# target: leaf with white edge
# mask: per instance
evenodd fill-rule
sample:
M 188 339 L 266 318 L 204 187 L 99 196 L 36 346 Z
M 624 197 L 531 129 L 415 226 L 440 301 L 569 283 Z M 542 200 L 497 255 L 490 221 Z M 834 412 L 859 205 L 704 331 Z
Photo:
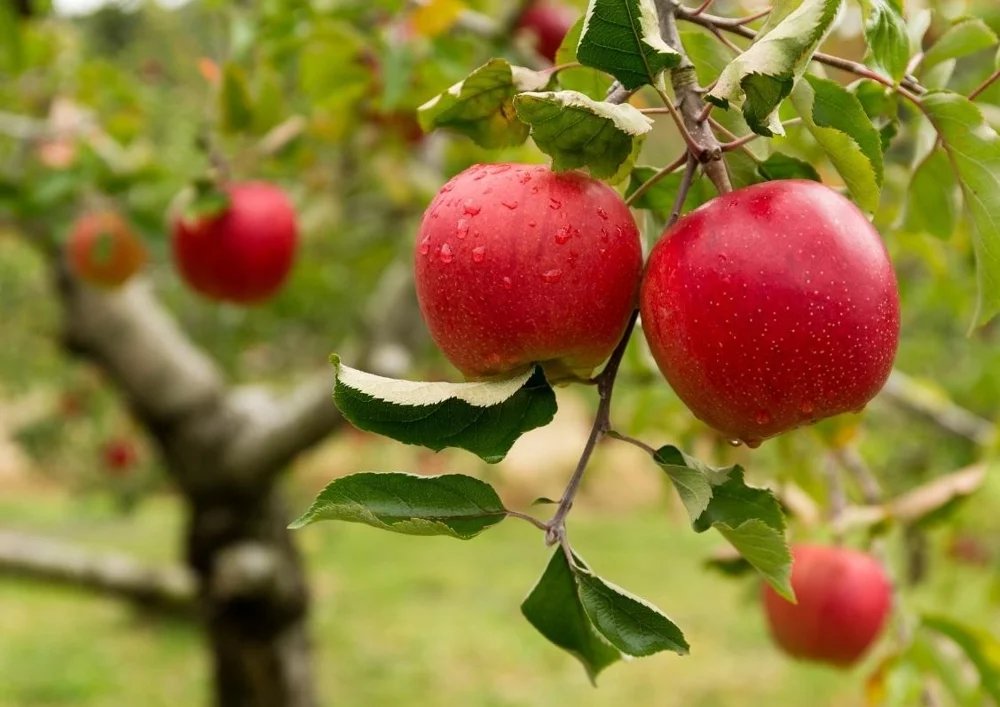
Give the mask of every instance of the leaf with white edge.
M 874 212 L 878 206 L 883 174 L 883 159 L 881 138 L 857 97 L 835 82 L 808 74 L 796 87 L 792 94 L 792 103 L 803 119 L 805 125 L 823 149 L 843 179 L 855 201 L 868 212 Z
M 702 532 L 712 527 L 719 531 L 779 594 L 794 602 L 794 593 L 790 584 L 791 555 L 784 537 L 785 519 L 779 503 L 770 491 L 745 485 L 741 466 L 713 468 L 685 454 L 675 447 L 666 446 L 656 451 L 654 459 L 662 466 L 676 486 L 693 522 L 694 531 Z M 705 483 L 697 482 L 692 471 L 702 476 Z M 678 467 L 686 467 L 688 471 L 681 477 Z M 685 483 L 680 487 L 674 478 L 684 478 Z M 705 503 L 706 483 L 711 497 Z
M 807 162 L 780 152 L 775 152 L 764 161 L 757 165 L 758 174 L 765 180 L 794 179 L 806 179 L 821 182 L 821 178 L 815 168 Z
M 765 136 L 785 134 L 776 111 L 782 100 L 790 94 L 795 83 L 804 71 L 809 60 L 831 28 L 842 0 L 804 0 L 801 4 L 768 31 L 758 36 L 753 45 L 726 66 L 712 89 L 705 98 L 721 108 L 740 107 L 748 125 L 754 132 Z
M 521 144 L 526 140 L 529 130 L 527 125 L 518 120 L 513 105 L 513 96 L 522 91 L 533 91 L 545 88 L 550 79 L 550 75 L 510 64 L 502 59 L 493 59 L 474 70 L 468 77 L 419 107 L 418 119 L 425 132 L 437 128 L 446 128 L 466 135 L 479 145 L 486 148 L 497 148 Z
M 585 16 L 576 58 L 581 63 L 613 75 L 627 89 L 635 89 L 647 84 L 655 85 L 665 69 L 677 66 L 680 61 L 680 54 L 663 40 L 660 33 L 658 14 L 653 0 L 590 0 Z
M 899 81 L 904 74 L 910 57 L 909 46 L 909 39 L 906 32 L 906 26 L 898 0 L 859 0 L 865 20 L 865 36 L 868 47 L 868 59 L 874 67 L 883 71 L 895 81 Z
M 978 299 L 973 326 L 985 324 L 1000 311 L 1000 136 L 986 121 L 976 105 L 963 96 L 946 91 L 928 93 L 921 98 L 923 109 L 939 134 L 959 181 L 967 208 L 975 225 L 974 249 L 977 261 Z
M 967 626 L 947 617 L 934 615 L 923 615 L 921 619 L 920 627 L 934 631 L 948 638 L 958 646 L 975 668 L 978 675 L 981 689 L 996 702 L 1000 702 L 1000 640 L 980 628 Z
M 622 657 L 618 649 L 611 645 L 597 632 L 585 610 L 579 594 L 577 577 L 562 548 L 557 547 L 541 578 L 521 605 L 522 614 L 547 639 L 580 660 L 593 683 L 602 670 Z
M 560 70 L 557 75 L 557 81 L 561 89 L 577 91 L 597 100 L 601 100 L 606 96 L 612 80 L 608 75 L 591 67 L 578 65 L 576 54 L 585 17 L 581 16 L 567 33 L 557 51 L 554 63 L 556 66 L 571 65 Z
M 588 617 L 601 635 L 624 654 L 637 657 L 647 656 L 666 650 L 685 656 L 689 651 L 689 646 L 681 631 L 669 618 L 653 605 L 598 577 L 585 569 L 576 568 L 579 597 Z
M 913 172 L 906 193 L 906 200 L 902 216 L 903 227 L 910 232 L 919 233 L 927 233 L 939 238 L 949 238 L 954 232 L 957 208 L 956 201 L 957 185 L 946 153 L 942 150 L 934 150 L 921 161 Z
M 469 539 L 506 518 L 506 511 L 499 497 L 490 485 L 476 478 L 459 474 L 424 476 L 398 472 L 386 473 L 362 472 L 333 480 L 317 497 L 309 509 L 289 526 L 294 530 L 319 521 L 335 520 L 362 523 L 381 529 L 411 535 L 443 535 L 461 539 Z
M 462 383 L 420 382 L 390 379 L 343 366 L 335 355 L 332 360 L 336 370 L 334 401 L 346 419 L 360 429 L 383 435 L 404 443 L 421 445 L 437 451 L 447 447 L 458 447 L 474 453 L 490 464 L 500 461 L 521 434 L 551 421 L 556 410 L 555 396 L 539 366 L 511 378 Z
M 531 136 L 540 149 L 553 158 L 553 169 L 558 171 L 586 167 L 597 179 L 614 176 L 630 158 L 634 159 L 636 142 L 652 129 L 652 121 L 628 103 L 619 105 L 593 100 L 581 93 L 573 91 L 527 92 L 516 96 L 514 103 L 519 118 L 531 126 Z
M 922 63 L 923 70 L 927 70 L 939 63 L 951 59 L 957 59 L 994 46 L 999 42 L 997 36 L 985 21 L 979 18 L 969 17 L 959 20 L 943 33 L 937 41 L 926 51 Z

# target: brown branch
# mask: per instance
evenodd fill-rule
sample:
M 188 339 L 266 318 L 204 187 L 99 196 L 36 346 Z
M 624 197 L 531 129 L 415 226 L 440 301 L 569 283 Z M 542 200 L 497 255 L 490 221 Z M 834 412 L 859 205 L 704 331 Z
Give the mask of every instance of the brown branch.
M 1000 68 L 995 70 L 968 95 L 968 100 L 973 101 L 980 95 L 998 79 L 1000 79 Z
M 879 395 L 901 409 L 930 422 L 946 432 L 966 439 L 980 446 L 986 446 L 996 438 L 997 428 L 994 423 L 944 398 L 923 386 L 905 373 L 894 369 Z
M 118 553 L 93 551 L 62 542 L 26 533 L 4 530 L 0 530 L 0 576 L 24 577 L 76 587 L 130 601 L 142 608 L 175 613 L 194 613 L 195 581 L 191 573 L 180 567 L 152 567 L 141 564 L 129 556 Z

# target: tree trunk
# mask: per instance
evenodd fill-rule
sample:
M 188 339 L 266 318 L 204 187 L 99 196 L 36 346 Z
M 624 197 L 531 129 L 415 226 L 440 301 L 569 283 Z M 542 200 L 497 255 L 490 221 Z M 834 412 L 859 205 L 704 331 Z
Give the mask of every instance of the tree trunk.
M 225 497 L 191 500 L 192 513 L 187 534 L 187 559 L 198 577 L 200 602 L 214 665 L 215 704 L 221 707 L 313 707 L 317 704 L 313 690 L 310 643 L 306 626 L 308 594 L 300 558 L 286 528 L 288 519 L 276 491 L 271 487 L 249 497 L 234 497 L 231 488 Z

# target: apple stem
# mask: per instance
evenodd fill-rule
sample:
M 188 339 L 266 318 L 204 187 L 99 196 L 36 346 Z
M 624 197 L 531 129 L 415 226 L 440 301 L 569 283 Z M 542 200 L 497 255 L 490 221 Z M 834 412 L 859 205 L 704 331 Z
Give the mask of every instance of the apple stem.
M 564 490 L 557 509 L 550 521 L 545 524 L 547 545 L 558 543 L 568 546 L 566 539 L 565 519 L 571 509 L 587 466 L 597 444 L 611 430 L 610 417 L 610 407 L 613 389 L 619 368 L 638 317 L 638 310 L 633 310 L 622 336 L 602 372 L 596 378 L 599 396 L 599 404 L 589 436 L 573 474 Z
M 659 181 L 666 176 L 687 163 L 689 154 L 686 150 L 670 163 L 656 172 L 647 180 L 640 185 L 625 201 L 626 205 L 631 206 Z
M 621 433 L 613 429 L 608 431 L 606 435 L 610 438 L 625 442 L 634 446 L 642 450 L 651 456 L 655 456 L 657 450 L 638 439 Z
M 683 205 L 690 190 L 697 167 L 698 163 L 693 156 L 689 155 L 686 166 L 671 212 L 667 227 L 672 226 L 680 217 Z

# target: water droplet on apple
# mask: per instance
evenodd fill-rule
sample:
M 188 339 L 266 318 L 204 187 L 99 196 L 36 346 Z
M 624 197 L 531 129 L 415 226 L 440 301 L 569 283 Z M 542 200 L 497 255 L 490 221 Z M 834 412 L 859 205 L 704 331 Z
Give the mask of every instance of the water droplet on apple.
M 810 415 L 814 413 L 815 409 L 814 405 L 810 402 L 803 402 L 800 407 L 800 412 L 805 415 Z
M 756 438 L 751 439 L 743 439 L 742 441 L 748 448 L 753 449 L 759 448 L 763 440 Z
M 504 288 L 508 290 L 512 289 L 513 285 L 512 281 L 510 277 L 504 276 L 502 279 L 502 284 Z
M 460 239 L 464 239 L 468 235 L 470 227 L 467 219 L 461 218 L 457 223 L 456 235 Z
M 529 172 L 522 172 L 518 178 L 521 184 L 525 184 L 531 180 L 532 176 Z
M 480 212 L 482 207 L 474 202 L 472 199 L 466 199 L 463 205 L 463 209 L 464 213 L 473 216 L 478 215 Z
M 596 211 L 600 218 L 604 219 L 602 220 L 606 220 L 610 217 L 609 216 L 607 212 L 604 208 L 600 207 L 598 207 Z
M 769 413 L 765 410 L 761 410 L 756 413 L 754 418 L 755 422 L 759 425 L 768 425 L 771 421 L 771 417 Z
M 555 283 L 559 281 L 562 275 L 562 270 L 557 268 L 545 271 L 542 275 L 543 281 L 549 284 Z
M 554 237 L 557 244 L 562 245 L 566 244 L 571 238 L 572 234 L 570 228 L 566 226 L 561 226 L 556 232 Z
M 510 210 L 516 210 L 518 207 L 518 202 L 515 200 L 505 200 L 500 203 Z
M 527 222 L 529 227 L 533 228 L 537 226 L 537 222 L 533 220 Z
M 471 253 L 473 262 L 480 263 L 484 260 L 485 256 L 485 246 L 478 246 L 473 249 Z
M 561 208 L 562 202 L 557 199 L 550 197 L 549 200 L 549 206 L 551 210 L 557 210 Z
M 727 441 L 729 445 L 734 447 L 738 447 L 742 445 L 742 441 L 739 439 L 729 439 Z
M 454 258 L 453 252 L 448 243 L 444 243 L 441 247 L 439 253 L 439 257 L 442 263 L 447 264 L 451 263 Z
M 498 165 L 494 165 L 492 170 L 492 174 L 500 174 L 505 172 L 511 169 L 511 164 L 500 164 Z
M 428 255 L 430 248 L 430 236 L 425 236 L 420 242 L 418 247 L 418 251 L 420 254 L 425 256 Z

